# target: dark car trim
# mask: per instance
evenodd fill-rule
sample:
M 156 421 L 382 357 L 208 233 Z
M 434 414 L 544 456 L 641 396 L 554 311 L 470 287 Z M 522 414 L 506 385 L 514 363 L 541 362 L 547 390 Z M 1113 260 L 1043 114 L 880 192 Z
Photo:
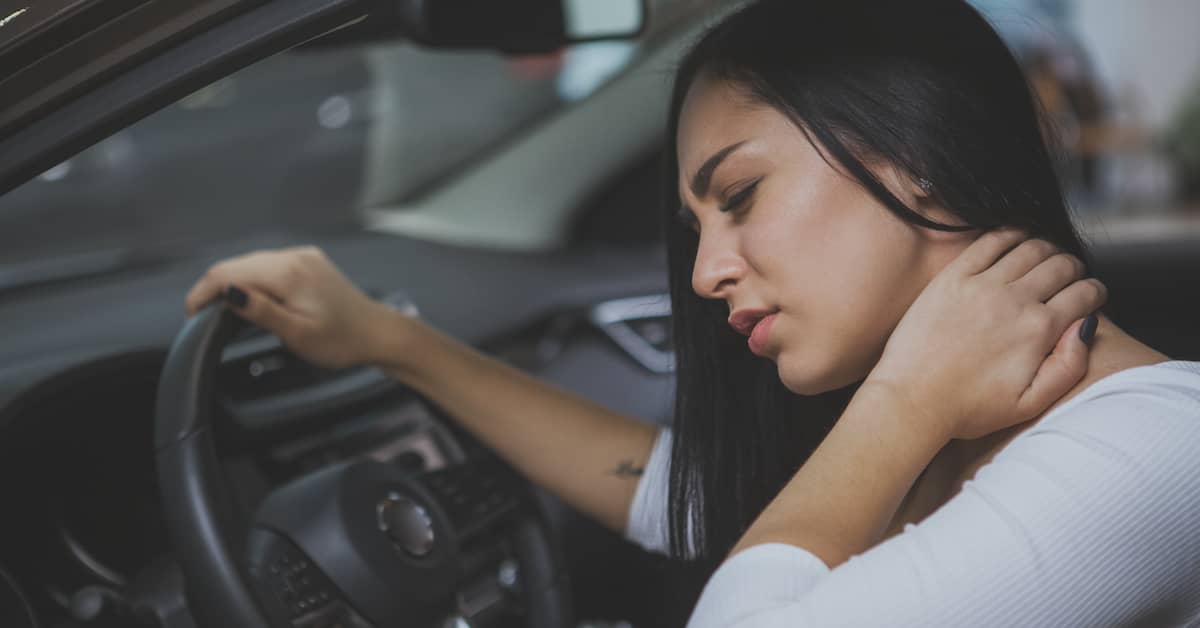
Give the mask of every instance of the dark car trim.
M 74 94 L 79 94 L 179 41 L 218 22 L 225 16 L 252 8 L 254 3 L 236 0 L 107 0 L 78 3 L 37 24 L 32 30 L 0 51 L 0 135 L 4 135 L 49 113 Z
M 157 34 L 149 33 L 119 53 L 126 65 L 100 77 L 76 76 L 65 85 L 58 86 L 62 91 L 34 115 L 11 113 L 20 107 L 0 109 L 0 124 L 10 123 L 0 129 L 0 195 L 7 192 L 81 150 L 199 88 L 267 56 L 278 53 L 320 35 L 365 18 L 372 3 L 368 0 L 273 0 L 234 15 L 234 9 L 257 3 L 232 0 L 189 2 L 194 12 L 179 13 L 180 0 L 163 0 L 176 3 L 175 21 L 141 20 L 141 27 L 165 29 Z M 57 78 L 51 73 L 44 79 L 50 83 Z

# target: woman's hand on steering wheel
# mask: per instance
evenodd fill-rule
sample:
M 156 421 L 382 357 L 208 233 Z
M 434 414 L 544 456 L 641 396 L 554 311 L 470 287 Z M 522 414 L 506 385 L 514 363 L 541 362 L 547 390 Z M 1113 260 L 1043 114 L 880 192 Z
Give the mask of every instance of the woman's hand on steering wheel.
M 277 336 L 302 359 L 322 367 L 341 368 L 378 361 L 375 334 L 384 329 L 396 330 L 386 322 L 395 317 L 395 310 L 370 298 L 350 282 L 319 248 L 299 247 L 278 250 L 254 252 L 214 264 L 195 284 L 186 297 L 186 310 L 190 316 L 215 299 L 223 297 L 240 316 Z
M 1084 278 L 1085 266 L 1079 259 L 1014 229 L 1002 229 L 982 235 L 932 280 L 905 314 L 887 342 L 884 353 L 864 384 L 884 387 L 925 416 L 950 438 L 975 439 L 1037 417 L 1079 382 L 1087 372 L 1089 347 L 1079 335 L 1080 325 L 1107 301 L 1107 289 L 1098 279 Z

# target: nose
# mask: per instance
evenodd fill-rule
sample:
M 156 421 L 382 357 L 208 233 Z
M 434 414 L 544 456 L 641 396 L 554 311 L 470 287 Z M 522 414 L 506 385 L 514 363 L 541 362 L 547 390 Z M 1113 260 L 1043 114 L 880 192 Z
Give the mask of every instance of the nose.
M 745 277 L 747 270 L 747 263 L 739 253 L 732 233 L 723 233 L 718 229 L 707 229 L 702 232 L 693 269 L 692 283 L 695 293 L 704 298 L 725 299 L 738 283 Z

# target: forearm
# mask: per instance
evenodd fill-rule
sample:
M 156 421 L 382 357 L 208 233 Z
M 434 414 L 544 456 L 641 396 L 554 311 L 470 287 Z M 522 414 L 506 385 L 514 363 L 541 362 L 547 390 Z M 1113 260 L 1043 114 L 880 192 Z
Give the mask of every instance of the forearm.
M 541 381 L 477 351 L 419 321 L 394 317 L 381 325 L 410 325 L 404 334 L 379 333 L 380 358 L 376 360 L 384 370 L 429 399 L 535 483 L 617 532 L 623 532 L 636 487 L 657 435 L 657 429 Z M 403 346 L 388 339 L 404 339 Z
M 918 420 L 920 409 L 908 405 L 886 388 L 867 384 L 860 389 L 824 441 L 749 529 L 734 549 L 733 554 L 754 545 L 776 542 L 791 544 L 810 551 L 832 568 L 877 543 L 915 480 L 948 440 L 948 436 L 911 427 L 930 422 Z

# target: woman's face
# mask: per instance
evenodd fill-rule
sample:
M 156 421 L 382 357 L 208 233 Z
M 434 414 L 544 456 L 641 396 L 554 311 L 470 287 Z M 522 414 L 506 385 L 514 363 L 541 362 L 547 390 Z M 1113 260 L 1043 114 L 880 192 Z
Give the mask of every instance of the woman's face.
M 679 124 L 677 155 L 680 167 L 679 192 L 685 215 L 699 232 L 700 240 L 692 277 L 694 290 L 702 297 L 726 301 L 733 326 L 749 336 L 747 349 L 775 361 L 781 381 L 794 393 L 810 395 L 840 388 L 864 378 L 879 358 L 890 333 L 930 279 L 969 243 L 971 236 L 921 229 L 896 217 L 848 175 L 834 168 L 787 116 L 770 107 L 752 102 L 742 90 L 702 77 L 694 83 L 685 100 Z M 900 200 L 935 220 L 956 222 L 946 211 L 930 206 L 917 186 L 888 167 L 876 167 L 875 172 Z

